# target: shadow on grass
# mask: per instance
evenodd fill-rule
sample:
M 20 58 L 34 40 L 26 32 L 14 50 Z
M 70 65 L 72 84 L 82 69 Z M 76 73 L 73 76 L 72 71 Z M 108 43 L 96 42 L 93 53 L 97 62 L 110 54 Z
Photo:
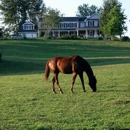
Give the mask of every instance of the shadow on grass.
M 97 66 L 110 65 L 121 64 L 125 64 L 130 63 L 130 58 L 109 58 L 101 59 L 103 58 L 99 59 L 100 58 L 96 59 L 90 59 L 88 60 L 91 65 L 93 66 Z
M 126 46 L 120 45 L 120 46 L 107 43 L 105 45 L 104 41 L 101 43 L 97 42 L 93 42 L 87 41 L 89 42 L 78 40 L 74 41 L 54 40 L 33 39 L 33 40 L 4 40 L 0 43 L 1 47 L 1 51 L 3 55 L 3 59 L 1 63 L 0 64 L 0 75 L 8 75 L 19 74 L 40 73 L 44 73 L 44 70 L 46 61 L 52 57 L 59 56 L 66 56 L 79 55 L 83 57 L 89 62 L 91 66 L 99 66 L 106 65 L 130 63 L 130 56 L 129 51 L 130 53 L 130 49 L 127 44 Z M 116 58 L 116 57 L 120 57 L 121 58 Z
M 7 61 L 5 60 L 1 62 L 0 65 L 0 75 L 16 75 L 14 74 L 18 75 L 23 74 L 40 73 L 43 73 L 44 71 L 45 64 L 44 61 L 42 65 L 42 63 L 40 64 L 41 63 L 28 62 L 12 61 Z
M 16 75 L 14 74 L 18 75 L 25 74 L 40 73 L 44 73 L 45 66 L 46 60 L 41 61 L 43 62 L 39 61 L 41 62 L 36 61 L 38 62 L 33 61 L 35 62 L 31 62 L 15 61 L 11 61 L 3 60 L 0 64 L 0 75 Z M 88 62 L 89 62 L 91 66 L 97 66 L 110 65 L 126 63 L 130 63 L 130 59 L 128 58 L 119 58 L 121 59 L 112 58 L 114 59 L 110 58 L 110 59 L 108 58 L 106 59 L 89 59 Z

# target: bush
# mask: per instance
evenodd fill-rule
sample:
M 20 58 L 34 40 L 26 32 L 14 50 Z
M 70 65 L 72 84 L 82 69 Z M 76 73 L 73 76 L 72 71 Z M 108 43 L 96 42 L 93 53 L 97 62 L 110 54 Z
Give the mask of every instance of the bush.
M 71 39 L 70 38 L 70 36 L 68 35 L 63 35 L 59 38 L 65 40 Z
M 59 38 L 61 39 L 68 40 L 79 40 L 80 39 L 77 35 L 73 34 L 71 35 L 63 35 Z
M 128 36 L 124 36 L 119 39 L 122 41 L 129 41 L 129 37 Z
M 112 37 L 111 40 L 114 41 L 119 41 L 119 38 L 117 37 Z
M 98 40 L 103 40 L 103 37 L 97 37 Z
M 47 39 L 53 39 L 53 37 L 52 36 L 44 35 L 44 38 Z
M 128 42 L 130 42 L 130 38 L 129 37 Z

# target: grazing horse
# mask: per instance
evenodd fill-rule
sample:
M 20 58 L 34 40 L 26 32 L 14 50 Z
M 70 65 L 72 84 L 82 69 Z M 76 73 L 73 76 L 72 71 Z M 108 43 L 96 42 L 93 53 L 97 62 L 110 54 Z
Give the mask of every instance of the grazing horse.
M 83 72 L 85 71 L 87 75 L 89 80 L 89 84 L 93 92 L 96 92 L 96 83 L 97 81 L 89 64 L 86 60 L 81 57 L 77 55 L 76 56 L 68 57 L 70 58 L 66 57 L 55 57 L 51 59 L 48 61 L 47 62 L 45 68 L 45 80 L 46 82 L 49 76 L 50 70 L 54 75 L 52 81 L 53 86 L 52 87 L 53 92 L 56 93 L 55 88 L 55 81 L 59 89 L 60 93 L 64 94 L 63 93 L 63 92 L 59 84 L 58 77 L 58 75 L 60 72 L 66 74 L 71 74 L 73 75 L 71 89 L 72 94 L 73 92 L 73 88 L 75 81 L 77 75 L 79 75 L 80 79 L 81 79 L 83 91 L 86 92 L 84 82 L 83 76 Z

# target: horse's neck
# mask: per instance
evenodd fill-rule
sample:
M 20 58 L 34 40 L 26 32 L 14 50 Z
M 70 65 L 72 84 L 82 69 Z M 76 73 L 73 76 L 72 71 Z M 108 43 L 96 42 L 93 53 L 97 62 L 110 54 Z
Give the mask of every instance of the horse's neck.
M 94 76 L 92 69 L 88 63 L 86 70 L 85 71 L 88 76 L 89 80 Z

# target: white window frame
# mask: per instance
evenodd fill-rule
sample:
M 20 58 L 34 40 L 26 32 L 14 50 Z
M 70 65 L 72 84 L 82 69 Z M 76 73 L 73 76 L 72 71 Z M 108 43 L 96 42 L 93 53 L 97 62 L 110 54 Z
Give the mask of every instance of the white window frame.
M 34 25 L 23 25 L 23 30 L 34 30 Z

